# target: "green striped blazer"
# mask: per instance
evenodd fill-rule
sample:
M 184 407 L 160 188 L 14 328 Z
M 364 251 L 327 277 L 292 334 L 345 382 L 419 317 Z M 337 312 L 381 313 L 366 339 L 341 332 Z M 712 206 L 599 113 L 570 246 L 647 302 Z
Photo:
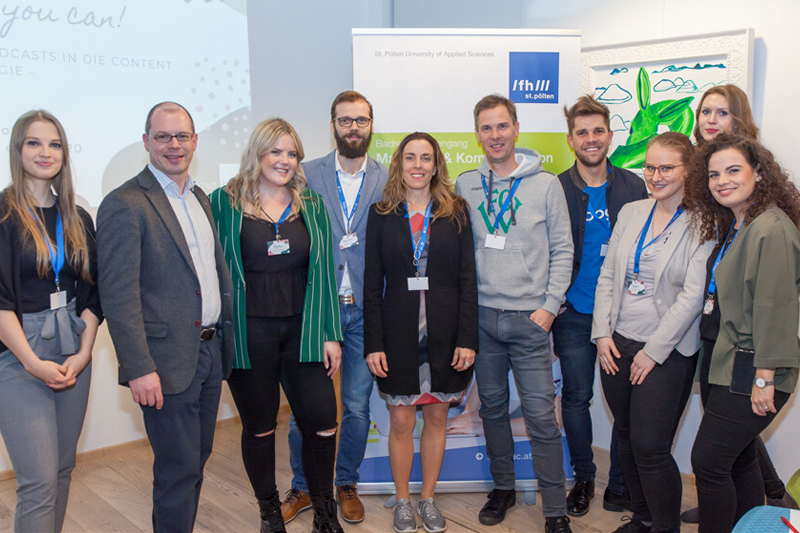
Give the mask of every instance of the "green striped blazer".
M 304 300 L 300 362 L 323 362 L 323 341 L 343 341 L 343 334 L 341 328 L 335 273 L 332 234 L 330 221 L 322 196 L 307 188 L 302 195 L 301 210 L 310 238 L 309 278 Z M 240 235 L 242 223 L 242 211 L 232 207 L 227 193 L 222 186 L 209 195 L 216 226 L 228 266 L 233 280 L 234 299 L 235 355 L 233 369 L 251 369 L 247 348 L 245 285 L 240 243 Z

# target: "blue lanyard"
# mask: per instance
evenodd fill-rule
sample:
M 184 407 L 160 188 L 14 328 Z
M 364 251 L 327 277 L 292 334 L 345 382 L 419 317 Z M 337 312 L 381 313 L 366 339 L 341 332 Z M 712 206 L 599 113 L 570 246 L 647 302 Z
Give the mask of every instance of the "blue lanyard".
M 728 242 L 732 231 L 734 230 L 735 220 L 729 229 L 722 247 L 715 260 L 712 270 L 708 288 L 708 294 L 712 295 L 716 293 L 715 272 L 717 267 L 726 253 L 729 249 L 738 234 L 738 230 L 733 233 L 733 238 Z
M 509 189 L 509 193 L 500 210 L 497 214 L 493 226 L 496 234 L 498 233 L 499 223 L 511 204 L 512 200 L 521 181 L 521 178 L 512 179 L 512 183 Z M 481 175 L 483 189 L 487 200 L 488 206 L 487 212 L 492 215 L 493 211 L 491 196 L 492 192 L 487 185 L 485 177 Z M 490 180 L 491 178 L 491 171 L 490 173 Z M 513 216 L 513 210 L 512 212 L 512 218 Z
M 266 212 L 262 207 L 260 207 L 265 216 L 274 224 L 275 228 L 276 235 L 276 239 L 280 239 L 280 235 L 279 226 L 284 223 L 289 216 L 290 215 L 293 203 L 291 200 L 276 223 Z
M 42 223 L 37 215 L 31 209 L 31 213 L 36 221 L 37 225 L 42 233 L 49 252 L 51 264 L 54 272 L 56 288 L 60 293 L 60 272 L 65 262 L 65 251 L 63 225 L 62 219 L 57 207 L 56 208 L 57 215 L 56 220 L 56 245 L 57 249 L 54 251 L 51 245 L 50 240 Z
M 634 274 L 638 279 L 640 259 L 642 251 L 651 245 L 663 235 L 666 230 L 670 227 L 681 214 L 684 208 L 680 206 L 667 225 L 661 233 L 646 244 L 644 244 L 651 224 L 656 205 L 655 203 L 652 209 L 643 229 L 635 251 L 634 270 Z
M 346 219 L 346 229 L 347 233 L 350 233 L 351 222 L 359 202 L 361 193 L 363 188 L 364 180 L 365 176 L 362 178 L 356 198 L 351 211 L 348 212 L 346 201 L 339 177 L 338 170 L 337 173 L 337 184 L 339 196 L 344 215 Z
M 432 203 L 432 199 L 427 206 L 424 215 L 424 221 L 419 242 L 414 243 L 414 232 L 411 223 L 411 217 L 410 217 L 407 203 L 405 203 L 412 243 L 414 246 L 414 259 L 413 263 L 416 269 L 416 274 L 419 278 L 419 261 L 425 248 L 429 229 L 430 218 Z

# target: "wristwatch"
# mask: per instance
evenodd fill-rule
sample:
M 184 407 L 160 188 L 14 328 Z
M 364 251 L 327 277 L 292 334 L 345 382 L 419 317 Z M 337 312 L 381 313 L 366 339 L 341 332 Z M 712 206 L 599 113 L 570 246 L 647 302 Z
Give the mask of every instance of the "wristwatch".
M 754 383 L 757 387 L 762 389 L 774 385 L 774 380 L 768 381 L 767 381 L 760 377 L 759 377 L 755 379 Z

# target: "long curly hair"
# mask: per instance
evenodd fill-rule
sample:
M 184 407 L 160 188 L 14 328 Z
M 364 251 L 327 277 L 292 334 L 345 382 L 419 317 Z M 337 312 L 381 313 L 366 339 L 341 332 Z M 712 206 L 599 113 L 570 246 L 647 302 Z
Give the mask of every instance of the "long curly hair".
M 408 143 L 415 140 L 425 140 L 433 147 L 436 172 L 433 176 L 430 184 L 431 196 L 435 206 L 433 214 L 433 219 L 442 218 L 448 219 L 456 223 L 460 231 L 462 225 L 467 223 L 467 205 L 465 200 L 453 191 L 453 184 L 449 175 L 445 158 L 436 139 L 427 133 L 415 132 L 407 136 L 401 141 L 393 155 L 389 170 L 389 176 L 387 184 L 384 189 L 382 200 L 376 204 L 377 212 L 382 215 L 400 211 L 400 206 L 406 199 L 406 191 L 402 175 L 402 165 L 404 150 Z
M 689 172 L 684 187 L 684 206 L 690 212 L 693 223 L 698 230 L 702 241 L 718 241 L 721 233 L 734 222 L 734 214 L 730 209 L 719 204 L 713 196 L 709 188 L 709 161 L 713 154 L 729 149 L 734 149 L 741 153 L 750 167 L 755 170 L 761 179 L 756 182 L 754 191 L 750 198 L 751 205 L 746 214 L 743 224 L 748 224 L 756 217 L 763 212 L 768 205 L 773 203 L 783 210 L 796 226 L 800 227 L 800 194 L 786 173 L 776 161 L 772 153 L 756 140 L 738 135 L 721 134 L 712 141 L 698 146 L 691 160 Z
M 263 121 L 255 128 L 241 157 L 240 171 L 226 184 L 225 189 L 229 196 L 231 206 L 244 212 L 246 203 L 252 204 L 257 212 L 261 205 L 259 191 L 259 185 L 261 174 L 260 160 L 272 149 L 283 135 L 289 135 L 294 141 L 298 158 L 297 167 L 287 186 L 291 192 L 292 200 L 292 214 L 297 215 L 300 211 L 301 200 L 308 186 L 301 162 L 304 157 L 304 151 L 302 143 L 295 129 L 286 121 L 280 118 L 274 118 Z

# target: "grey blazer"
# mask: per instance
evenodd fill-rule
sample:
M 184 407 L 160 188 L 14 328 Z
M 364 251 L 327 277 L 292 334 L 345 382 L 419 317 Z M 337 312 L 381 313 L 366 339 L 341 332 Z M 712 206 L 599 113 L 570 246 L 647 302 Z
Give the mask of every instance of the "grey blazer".
M 691 356 L 699 350 L 700 344 L 699 324 L 704 296 L 707 260 L 714 246 L 710 241 L 701 246 L 699 239 L 687 225 L 688 215 L 684 212 L 673 224 L 672 233 L 658 258 L 655 275 L 654 300 L 660 320 L 656 330 L 647 341 L 644 348 L 645 353 L 661 365 L 675 348 L 684 356 Z M 631 250 L 635 246 L 655 201 L 651 198 L 626 204 L 621 210 L 610 241 L 608 251 L 598 280 L 593 317 L 592 339 L 611 336 L 615 329 L 624 292 L 626 271 Z
M 163 394 L 179 394 L 187 389 L 195 375 L 200 344 L 202 307 L 199 282 L 181 226 L 161 186 L 146 167 L 141 173 L 107 195 L 99 207 L 97 218 L 98 284 L 101 302 L 118 358 L 120 385 L 156 370 L 160 378 Z M 215 250 L 216 264 L 220 286 L 223 377 L 229 377 L 233 357 L 232 282 L 219 241 L 217 236 Z M 216 231 L 208 199 L 200 187 L 195 186 L 194 191 L 206 214 L 216 237 Z
M 311 189 L 323 196 L 332 223 L 334 256 L 336 270 L 337 287 L 341 286 L 345 262 L 348 264 L 350 280 L 357 306 L 363 309 L 364 249 L 366 238 L 367 215 L 371 205 L 382 198 L 383 191 L 388 179 L 388 168 L 368 156 L 366 166 L 366 173 L 357 210 L 353 217 L 351 230 L 358 235 L 358 245 L 342 250 L 339 246 L 339 242 L 346 232 L 346 223 L 342 211 L 336 178 L 336 150 L 326 156 L 304 163 L 303 168 Z

